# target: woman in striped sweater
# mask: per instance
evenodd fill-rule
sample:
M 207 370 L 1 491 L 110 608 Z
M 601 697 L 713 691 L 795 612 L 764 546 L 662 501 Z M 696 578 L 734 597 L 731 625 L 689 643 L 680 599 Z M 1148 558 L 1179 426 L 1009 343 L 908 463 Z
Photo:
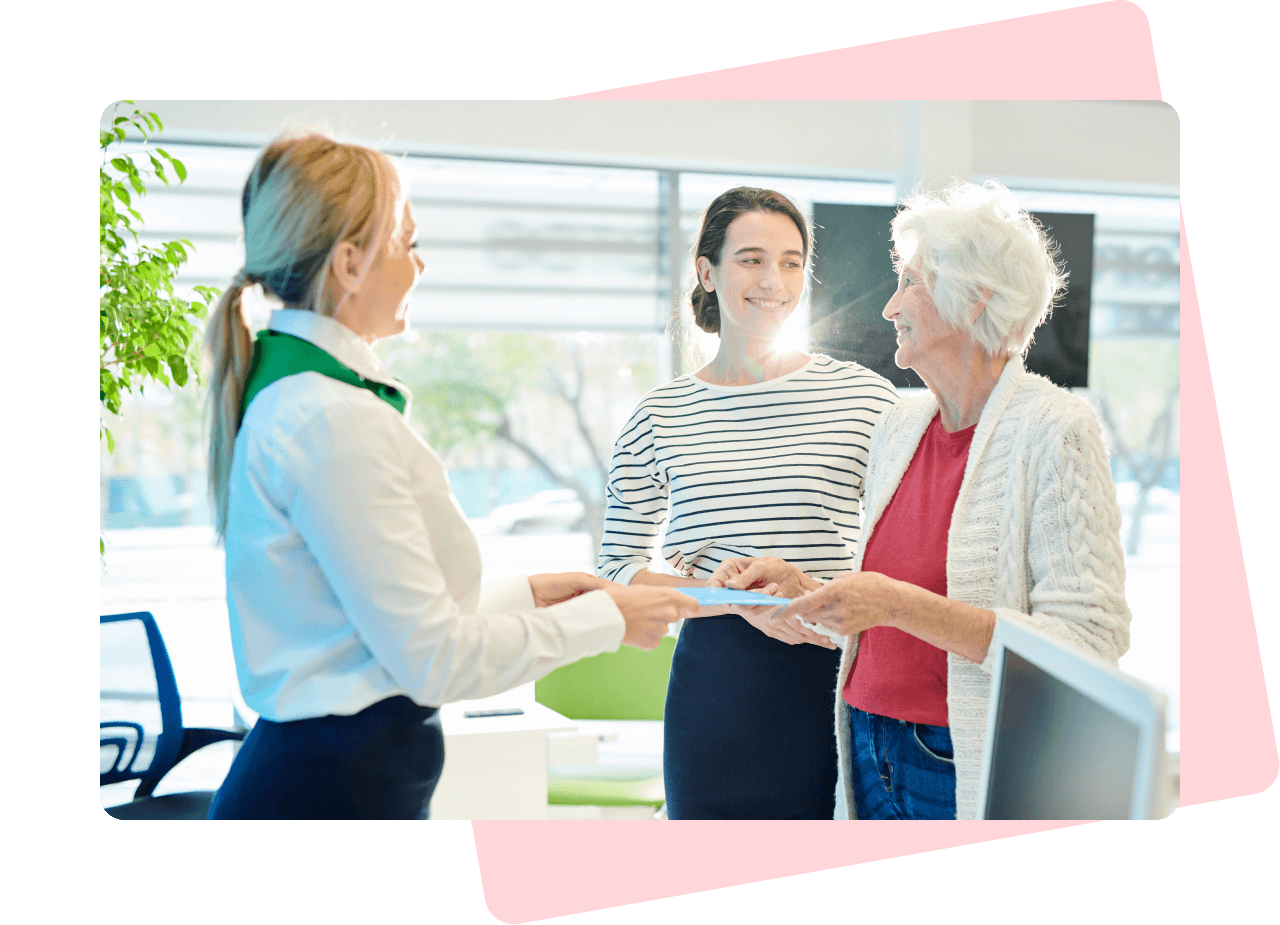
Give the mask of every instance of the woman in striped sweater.
M 598 574 L 629 585 L 703 586 L 725 558 L 771 556 L 786 559 L 817 579 L 827 580 L 851 569 L 859 541 L 859 503 L 870 435 L 877 417 L 898 400 L 891 383 L 861 366 L 779 347 L 778 334 L 804 293 L 813 240 L 809 221 L 787 197 L 767 189 L 737 188 L 724 193 L 707 208 L 697 244 L 692 309 L 699 328 L 719 335 L 719 350 L 708 366 L 650 391 L 624 426 L 615 447 L 607 489 L 608 507 Z M 833 818 L 836 777 L 835 733 L 829 707 L 836 683 L 839 654 L 830 640 L 795 621 L 770 623 L 766 612 L 706 607 L 681 629 L 668 688 L 664 737 L 664 770 L 669 818 Z M 665 524 L 661 554 L 678 575 L 650 571 L 652 545 Z

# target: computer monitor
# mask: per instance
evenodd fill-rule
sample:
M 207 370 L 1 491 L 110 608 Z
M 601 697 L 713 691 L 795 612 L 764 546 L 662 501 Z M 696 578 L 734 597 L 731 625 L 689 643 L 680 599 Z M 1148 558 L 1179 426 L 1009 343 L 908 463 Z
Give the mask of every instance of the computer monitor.
M 1168 815 L 1169 792 L 1165 778 L 1165 697 L 1096 656 L 1067 645 L 1030 626 L 1001 619 L 992 642 L 995 652 L 982 773 L 979 788 L 979 819 L 1152 819 Z

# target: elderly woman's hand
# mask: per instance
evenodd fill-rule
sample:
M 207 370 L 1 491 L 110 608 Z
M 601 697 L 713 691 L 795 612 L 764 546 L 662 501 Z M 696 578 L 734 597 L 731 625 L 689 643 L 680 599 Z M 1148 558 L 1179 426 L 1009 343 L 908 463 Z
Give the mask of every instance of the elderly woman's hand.
M 739 558 L 725 560 L 708 580 L 708 587 L 724 587 L 736 590 L 750 590 L 785 598 L 797 597 L 809 590 L 821 587 L 821 583 L 804 574 L 799 568 L 781 559 L 769 557 L 765 558 Z M 775 619 L 778 607 L 736 605 L 732 609 L 752 626 L 769 636 L 789 645 L 809 643 L 830 649 L 838 648 L 830 638 L 804 626 L 794 618 Z
M 816 590 L 796 599 L 788 606 L 772 616 L 779 621 L 797 616 L 809 622 L 822 625 L 845 637 L 874 626 L 890 624 L 894 613 L 902 604 L 902 583 L 878 573 L 855 573 L 837 578 Z
M 847 636 L 875 626 L 891 626 L 909 633 L 933 645 L 980 664 L 986 656 L 996 621 L 995 612 L 954 601 L 915 585 L 873 572 L 861 572 L 840 577 L 773 614 L 770 620 L 780 622 L 797 616 Z

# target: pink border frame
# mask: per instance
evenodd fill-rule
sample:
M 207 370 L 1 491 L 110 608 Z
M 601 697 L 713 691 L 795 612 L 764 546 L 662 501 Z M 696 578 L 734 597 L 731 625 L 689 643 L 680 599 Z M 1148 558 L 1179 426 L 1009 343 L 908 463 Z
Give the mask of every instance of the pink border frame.
M 505 923 L 520 923 L 1057 828 L 1077 823 L 865 823 L 855 831 L 822 822 L 712 822 L 643 826 L 622 822 L 474 822 L 473 833 L 489 912 Z M 613 99 L 942 99 L 1160 99 L 1151 33 L 1144 13 L 1135 4 L 1119 1 L 607 91 L 578 98 Z M 1183 444 L 1183 557 L 1215 582 L 1181 581 L 1182 637 L 1197 640 L 1193 653 L 1184 646 L 1181 673 L 1182 805 L 1246 796 L 1268 788 L 1277 777 L 1277 755 L 1188 247 L 1185 227 L 1182 236 L 1182 426 L 1196 438 Z M 639 883 L 630 872 L 648 867 L 656 856 L 663 858 L 663 875 Z M 1210 746 L 1232 730 L 1249 730 L 1251 735 L 1233 736 L 1229 762 Z M 898 66 L 904 55 L 929 64 L 906 73 Z M 1019 80 L 1011 84 L 1009 74 L 1020 64 Z

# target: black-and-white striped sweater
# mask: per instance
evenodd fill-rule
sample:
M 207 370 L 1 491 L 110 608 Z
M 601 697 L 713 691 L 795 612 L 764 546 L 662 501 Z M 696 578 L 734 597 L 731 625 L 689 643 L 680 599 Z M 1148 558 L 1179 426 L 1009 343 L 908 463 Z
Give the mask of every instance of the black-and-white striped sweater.
M 615 445 L 607 491 L 608 504 L 598 575 L 625 584 L 649 564 L 654 541 L 666 521 L 661 555 L 680 575 L 708 578 L 725 558 L 775 555 L 797 565 L 816 578 L 829 579 L 852 568 L 859 538 L 859 507 L 871 431 L 879 415 L 897 402 L 897 392 L 886 379 L 860 366 L 815 354 L 803 367 L 785 376 L 754 385 L 733 387 L 711 385 L 688 374 L 648 392 L 622 430 Z

